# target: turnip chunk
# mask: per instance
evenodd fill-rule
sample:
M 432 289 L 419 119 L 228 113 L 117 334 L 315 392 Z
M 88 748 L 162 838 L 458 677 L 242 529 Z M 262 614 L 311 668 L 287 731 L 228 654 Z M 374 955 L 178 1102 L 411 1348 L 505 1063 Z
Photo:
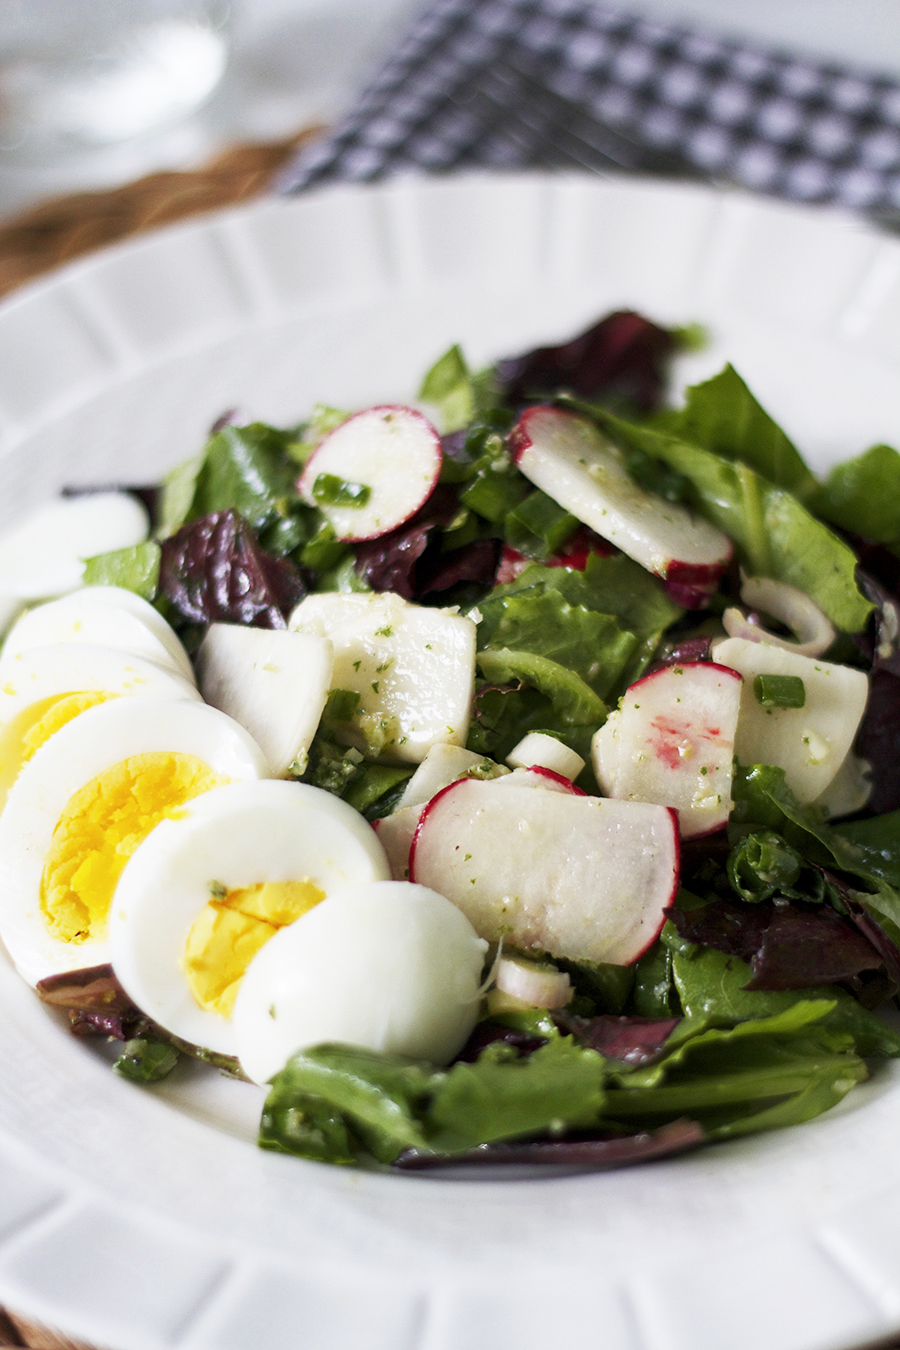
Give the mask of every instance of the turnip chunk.
M 442 462 L 441 439 L 432 424 L 417 410 L 401 406 L 376 406 L 354 415 L 325 437 L 308 462 L 297 486 L 305 501 L 318 506 L 340 539 L 357 541 L 374 538 L 389 532 L 410 518 L 429 497 L 439 478 Z M 329 504 L 328 497 L 315 489 L 322 475 L 369 490 L 359 505 Z
M 146 540 L 150 521 L 145 508 L 136 498 L 125 492 L 100 492 L 52 501 L 30 513 L 0 536 L 0 596 L 30 600 L 56 597 L 78 588 L 82 583 L 85 559 L 100 553 L 133 546 Z
M 540 732 L 527 733 L 507 757 L 507 763 L 512 769 L 521 768 L 542 767 L 550 770 L 569 780 L 575 780 L 585 767 L 585 761 L 576 753 L 554 737 Z
M 827 617 L 806 593 L 794 587 L 770 578 L 742 578 L 741 598 L 753 611 L 763 610 L 790 628 L 795 635 L 795 639 L 788 639 L 769 633 L 756 615 L 751 618 L 736 607 L 729 607 L 723 613 L 722 622 L 729 636 L 764 642 L 810 657 L 817 657 L 824 653 L 835 640 L 835 629 Z
M 416 606 L 391 593 L 367 594 L 334 592 L 308 595 L 292 613 L 288 629 L 326 636 L 334 645 L 332 688 L 359 694 L 359 702 L 350 720 L 333 728 L 334 738 L 385 761 L 420 763 L 434 744 L 463 746 L 467 735 L 474 689 L 476 627 L 472 620 L 452 611 Z
M 731 542 L 723 532 L 682 506 L 641 488 L 628 473 L 621 452 L 591 423 L 569 412 L 541 405 L 526 409 L 513 430 L 510 441 L 515 462 L 522 473 L 553 500 L 650 571 L 684 586 L 701 586 L 716 581 L 733 554 Z
M 764 642 L 729 637 L 712 644 L 715 660 L 740 672 L 744 677 L 735 749 L 739 763 L 746 765 L 760 763 L 784 768 L 786 783 L 801 803 L 810 803 L 820 796 L 836 776 L 852 746 L 865 709 L 869 681 L 863 671 L 805 656 Z M 762 674 L 789 675 L 803 680 L 805 706 L 798 708 L 761 706 L 754 693 L 755 676 Z
M 552 1010 L 565 1007 L 572 998 L 572 988 L 569 976 L 548 964 L 525 961 L 503 957 L 497 964 L 495 983 L 498 989 L 533 1006 Z
M 333 650 L 328 639 L 307 634 L 216 623 L 211 625 L 197 655 L 199 686 L 205 701 L 233 718 L 250 733 L 262 749 L 276 778 L 285 776 L 296 761 L 302 771 L 325 704 L 332 674 Z
M 868 761 L 858 756 L 851 750 L 847 755 L 837 774 L 825 790 L 816 800 L 815 805 L 820 809 L 827 820 L 833 820 L 853 814 L 865 807 L 872 793 L 871 766 Z
M 426 802 L 399 808 L 389 815 L 375 821 L 373 827 L 387 857 L 391 872 L 392 880 L 405 881 L 409 879 L 409 856 L 413 838 L 426 804 Z
M 463 776 L 494 777 L 509 773 L 507 769 L 482 755 L 459 746 L 439 744 L 432 747 L 407 783 L 404 791 L 397 804 L 397 811 L 409 806 L 423 805 L 442 789 Z
M 466 914 L 481 937 L 561 957 L 629 965 L 655 941 L 678 886 L 679 845 L 674 813 L 660 806 L 606 800 L 575 793 L 535 791 L 504 779 L 488 783 L 466 778 L 440 792 L 425 808 L 413 842 L 410 864 L 411 878 L 444 894 Z
M 620 706 L 593 737 L 592 756 L 596 777 L 602 791 L 611 798 L 655 803 L 676 809 L 683 838 L 708 833 L 725 825 L 732 806 L 731 788 L 735 740 L 741 697 L 741 680 L 734 670 L 707 661 L 665 667 L 639 680 L 627 690 Z

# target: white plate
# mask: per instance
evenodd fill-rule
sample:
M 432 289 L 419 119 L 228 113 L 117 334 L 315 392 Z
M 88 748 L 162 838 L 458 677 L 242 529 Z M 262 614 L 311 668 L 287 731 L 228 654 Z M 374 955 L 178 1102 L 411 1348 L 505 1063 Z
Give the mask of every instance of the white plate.
M 116 1350 L 349 1350 L 526 1350 L 576 1344 L 614 1350 L 837 1350 L 900 1327 L 900 1073 L 891 1065 L 841 1108 L 807 1126 L 620 1173 L 525 1181 L 450 1181 L 344 1172 L 258 1151 L 247 1140 L 259 1100 L 253 1089 L 191 1074 L 150 1091 L 113 1078 L 93 1050 L 73 1040 L 0 961 L 0 1301 Z M 316 400 L 340 405 L 408 398 L 428 363 L 457 338 L 477 362 L 572 333 L 614 306 L 636 306 L 664 323 L 706 322 L 713 348 L 685 363 L 684 376 L 712 373 L 727 355 L 818 467 L 882 440 L 900 444 L 900 245 L 850 220 L 688 186 L 529 176 L 398 183 L 266 203 L 149 236 L 70 268 L 0 305 L 0 511 L 7 519 L 68 481 L 148 481 L 199 446 L 213 417 L 230 405 L 275 422 L 295 421 Z

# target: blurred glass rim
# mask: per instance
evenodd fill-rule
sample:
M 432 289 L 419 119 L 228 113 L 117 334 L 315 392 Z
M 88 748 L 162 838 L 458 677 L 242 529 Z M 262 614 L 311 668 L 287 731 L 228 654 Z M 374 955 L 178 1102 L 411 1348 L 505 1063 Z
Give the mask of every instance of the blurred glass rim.
M 219 84 L 227 66 L 230 6 L 227 0 L 0 0 L 0 153 L 25 154 L 63 148 L 110 145 L 174 125 L 201 106 Z

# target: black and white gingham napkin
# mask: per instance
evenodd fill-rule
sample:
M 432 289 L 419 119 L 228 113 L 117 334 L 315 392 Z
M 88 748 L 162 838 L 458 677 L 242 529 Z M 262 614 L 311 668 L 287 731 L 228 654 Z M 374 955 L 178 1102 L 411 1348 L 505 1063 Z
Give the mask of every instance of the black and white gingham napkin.
M 302 153 L 279 183 L 285 193 L 332 181 L 368 181 L 403 172 L 443 172 L 473 167 L 614 168 L 711 178 L 794 199 L 833 203 L 892 215 L 900 209 L 900 86 L 893 81 L 742 45 L 631 15 L 595 0 L 436 0 L 423 12 L 333 136 Z

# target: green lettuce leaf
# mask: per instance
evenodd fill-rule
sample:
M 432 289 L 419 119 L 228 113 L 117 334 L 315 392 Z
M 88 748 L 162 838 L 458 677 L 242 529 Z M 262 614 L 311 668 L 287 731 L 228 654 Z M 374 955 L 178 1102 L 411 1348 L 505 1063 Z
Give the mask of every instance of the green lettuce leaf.
M 834 467 L 825 482 L 815 503 L 817 511 L 839 527 L 862 536 L 876 543 L 889 544 L 900 539 L 900 454 L 893 448 L 880 443 L 855 458 Z
M 154 599 L 157 593 L 161 555 L 160 545 L 151 539 L 141 544 L 96 555 L 86 560 L 83 577 L 84 586 L 106 585 L 120 587 L 131 591 L 149 601 Z
M 381 1163 L 391 1162 L 403 1149 L 427 1146 L 419 1114 L 444 1075 L 416 1061 L 344 1045 L 324 1044 L 294 1055 L 283 1070 L 274 1077 L 263 1110 L 258 1143 L 264 1148 L 337 1163 L 356 1163 L 361 1148 Z
M 757 401 L 743 380 L 729 363 L 713 378 L 687 389 L 684 409 L 663 416 L 663 426 L 676 438 L 703 448 L 732 461 L 742 461 L 770 482 L 791 492 L 803 502 L 815 501 L 820 485 L 788 437 Z
M 743 566 L 753 575 L 773 577 L 807 592 L 841 632 L 854 633 L 862 630 L 873 607 L 860 590 L 855 579 L 856 558 L 852 550 L 810 514 L 794 495 L 763 477 L 743 461 L 733 461 L 651 427 L 634 424 L 597 409 L 594 417 L 615 443 L 635 444 L 660 458 L 686 476 L 694 486 L 693 506 L 733 539 Z
M 168 537 L 190 520 L 218 511 L 234 509 L 258 532 L 286 518 L 293 509 L 308 510 L 301 505 L 295 484 L 296 466 L 289 455 L 292 434 L 261 423 L 254 423 L 243 427 L 226 426 L 210 438 L 201 455 L 178 466 L 164 479 L 160 507 L 160 537 Z
M 602 1087 L 605 1060 L 595 1051 L 578 1045 L 570 1037 L 555 1038 L 526 1058 L 519 1059 L 515 1050 L 500 1043 L 488 1047 L 475 1064 L 461 1063 L 454 1065 L 437 1091 L 426 1119 L 430 1148 L 439 1152 L 455 1152 L 483 1143 L 547 1132 L 561 1134 L 567 1129 L 597 1125 L 604 1098 Z
M 483 675 L 491 683 L 500 685 L 521 681 L 534 687 L 549 699 L 554 711 L 566 725 L 593 725 L 595 729 L 605 720 L 607 712 L 605 703 L 578 674 L 549 658 L 528 651 L 502 648 L 483 650 L 476 659 Z

